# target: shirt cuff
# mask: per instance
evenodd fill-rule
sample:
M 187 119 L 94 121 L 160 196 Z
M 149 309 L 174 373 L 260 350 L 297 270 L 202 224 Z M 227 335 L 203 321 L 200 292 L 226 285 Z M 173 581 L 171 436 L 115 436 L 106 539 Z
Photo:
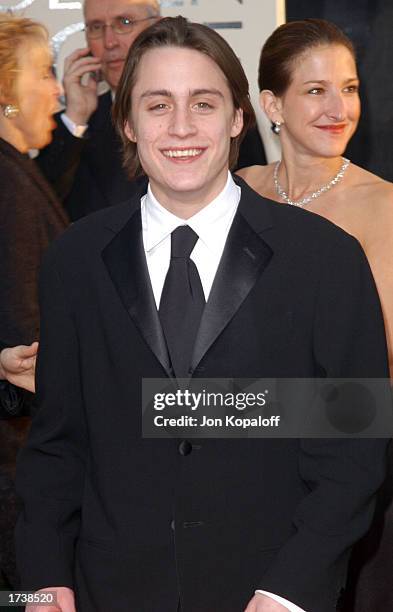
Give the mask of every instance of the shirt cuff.
M 69 118 L 66 114 L 67 113 L 62 113 L 61 115 L 61 119 L 68 130 L 74 137 L 78 138 L 82 138 L 86 131 L 88 127 L 87 125 L 78 125 Z
M 286 607 L 289 612 L 305 612 L 303 609 L 299 607 L 295 604 L 277 595 L 261 590 L 256 590 L 255 593 L 259 593 L 267 596 L 276 601 L 285 607 Z

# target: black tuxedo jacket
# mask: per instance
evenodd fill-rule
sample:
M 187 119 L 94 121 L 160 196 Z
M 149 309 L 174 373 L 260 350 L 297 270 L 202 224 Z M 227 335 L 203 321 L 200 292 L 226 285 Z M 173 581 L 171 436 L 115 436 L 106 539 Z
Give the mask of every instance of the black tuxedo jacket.
M 122 167 L 121 153 L 122 147 L 121 142 L 114 129 L 111 118 L 112 99 L 110 91 L 99 97 L 97 110 L 93 114 L 89 122 L 88 130 L 83 138 L 75 138 L 65 126 L 59 115 L 57 115 L 57 128 L 53 134 L 53 140 L 46 148 L 42 150 L 37 158 L 37 162 L 47 179 L 52 185 L 61 199 L 71 219 L 75 220 L 88 214 L 122 201 L 126 199 L 135 193 L 135 189 Z
M 64 584 L 76 588 L 79 612 L 175 612 L 180 594 L 183 612 L 241 612 L 257 587 L 277 593 L 311 612 L 332 612 L 345 579 L 347 557 L 351 546 L 368 528 L 374 508 L 373 496 L 384 476 L 385 442 L 380 440 L 274 439 L 225 440 L 205 439 L 185 446 L 182 441 L 141 439 L 141 377 L 171 377 L 170 364 L 154 301 L 143 250 L 139 199 L 88 217 L 71 227 L 55 244 L 47 258 L 41 281 L 42 327 L 38 371 L 39 410 L 19 466 L 17 482 L 24 506 L 17 533 L 18 558 L 25 589 Z M 356 240 L 317 215 L 265 200 L 241 182 L 242 197 L 202 319 L 191 368 L 195 377 L 337 377 L 388 376 L 384 331 L 378 296 L 364 255 Z
M 65 126 L 59 115 L 57 117 L 57 128 L 54 133 L 52 143 L 39 153 L 37 161 L 42 171 L 61 199 L 70 217 L 74 221 L 88 214 L 126 200 L 134 195 L 139 187 L 139 180 L 129 180 L 122 166 L 122 145 L 113 125 L 111 115 L 112 102 L 111 93 L 108 92 L 99 97 L 97 110 L 91 117 L 85 138 L 75 138 Z M 262 141 L 257 130 L 252 128 L 247 134 L 240 148 L 237 168 L 266 163 Z M 142 185 L 146 182 L 142 178 Z

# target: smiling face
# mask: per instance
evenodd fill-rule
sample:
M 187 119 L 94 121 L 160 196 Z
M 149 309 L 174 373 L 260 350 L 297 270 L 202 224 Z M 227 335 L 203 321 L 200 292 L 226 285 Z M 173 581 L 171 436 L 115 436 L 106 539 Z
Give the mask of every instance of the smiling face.
M 19 51 L 19 63 L 15 91 L 16 103 L 19 109 L 19 114 L 11 120 L 16 147 L 23 152 L 35 148 L 39 149 L 47 145 L 52 139 L 51 131 L 57 126 L 52 115 L 59 109 L 58 97 L 61 93 L 61 89 L 52 72 L 52 57 L 48 48 L 45 44 L 30 43 L 22 46 Z
M 360 114 L 360 102 L 358 92 L 358 80 L 356 66 L 353 56 L 345 46 L 335 45 L 313 47 L 295 60 L 291 74 L 292 80 L 284 94 L 276 100 L 276 107 L 270 106 L 269 116 L 274 121 L 282 121 L 281 138 L 283 147 L 290 147 L 298 153 L 304 153 L 326 157 L 333 157 L 342 155 L 357 126 Z
M 154 194 L 163 206 L 173 211 L 180 204 L 189 208 L 193 214 L 214 199 L 224 187 L 227 179 L 230 140 L 240 134 L 243 125 L 242 111 L 234 109 L 231 93 L 223 73 L 213 60 L 202 53 L 188 48 L 163 47 L 147 51 L 143 56 L 138 67 L 136 82 L 131 96 L 132 106 L 131 116 L 126 125 L 126 133 L 129 139 L 136 142 L 141 165 L 148 176 Z
M 153 19 L 145 19 L 156 14 L 155 2 L 139 0 L 86 0 L 84 8 L 85 23 L 90 25 L 96 23 L 109 24 L 122 17 L 134 21 L 140 21 L 135 26 L 131 26 L 129 33 L 121 34 L 116 33 L 111 27 L 105 27 L 103 38 L 88 39 L 87 43 L 93 55 L 102 60 L 102 72 L 105 79 L 112 88 L 116 90 L 130 46 L 141 31 L 153 24 Z

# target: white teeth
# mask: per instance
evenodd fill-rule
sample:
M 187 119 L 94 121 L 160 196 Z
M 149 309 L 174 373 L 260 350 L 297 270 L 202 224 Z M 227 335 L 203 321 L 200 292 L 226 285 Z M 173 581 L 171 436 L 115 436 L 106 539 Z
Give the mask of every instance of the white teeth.
M 200 154 L 202 150 L 203 149 L 189 149 L 187 150 L 163 150 L 163 155 L 171 158 L 176 157 L 178 158 L 183 157 L 194 157 Z

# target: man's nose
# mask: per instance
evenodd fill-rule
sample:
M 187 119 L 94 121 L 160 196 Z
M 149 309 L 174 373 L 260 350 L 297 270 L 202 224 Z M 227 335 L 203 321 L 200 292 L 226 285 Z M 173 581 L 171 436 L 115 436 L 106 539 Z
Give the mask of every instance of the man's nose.
M 105 48 L 109 48 L 108 49 L 112 48 L 118 44 L 117 36 L 111 24 L 106 24 L 103 30 L 103 41 Z
M 179 107 L 174 109 L 171 119 L 169 127 L 169 134 L 177 136 L 183 138 L 190 135 L 195 134 L 197 130 L 194 117 L 192 113 L 191 109 L 184 107 Z

